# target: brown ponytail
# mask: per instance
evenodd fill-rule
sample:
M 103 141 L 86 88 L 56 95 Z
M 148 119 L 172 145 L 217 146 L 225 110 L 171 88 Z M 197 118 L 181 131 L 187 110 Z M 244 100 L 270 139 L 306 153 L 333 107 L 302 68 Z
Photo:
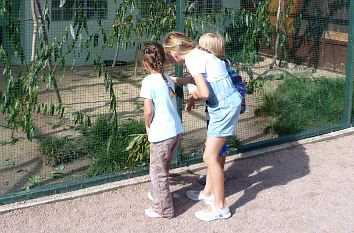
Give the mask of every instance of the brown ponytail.
M 163 47 L 159 44 L 154 42 L 149 42 L 144 44 L 142 59 L 145 62 L 152 68 L 161 74 L 162 77 L 165 81 L 169 90 L 170 94 L 170 96 L 175 96 L 175 92 L 168 81 L 165 75 L 164 67 L 165 59 L 165 55 Z

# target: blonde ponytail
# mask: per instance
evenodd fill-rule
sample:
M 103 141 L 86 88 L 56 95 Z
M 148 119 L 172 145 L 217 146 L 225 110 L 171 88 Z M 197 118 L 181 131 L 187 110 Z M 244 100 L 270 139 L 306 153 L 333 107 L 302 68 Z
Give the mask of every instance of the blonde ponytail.
M 164 41 L 163 46 L 166 52 L 171 52 L 173 51 L 181 54 L 185 54 L 189 52 L 196 47 L 196 43 L 190 38 L 188 37 L 184 34 L 180 32 L 170 32 L 166 37 Z

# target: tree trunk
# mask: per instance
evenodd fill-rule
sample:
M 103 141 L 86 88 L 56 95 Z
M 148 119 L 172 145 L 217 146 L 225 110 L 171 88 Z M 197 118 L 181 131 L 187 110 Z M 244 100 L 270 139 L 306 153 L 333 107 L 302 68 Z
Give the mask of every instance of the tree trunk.
M 280 20 L 281 4 L 282 0 L 278 0 L 277 18 L 276 21 L 276 36 L 275 49 L 273 58 L 271 63 L 269 67 L 271 70 L 276 62 L 277 57 L 278 59 L 279 42 L 280 36 Z
M 135 50 L 135 66 L 134 73 L 134 77 L 137 77 L 137 70 L 139 62 L 139 58 L 138 60 L 139 56 L 138 57 L 139 53 L 140 43 L 140 38 L 137 38 Z
M 33 28 L 32 43 L 31 60 L 32 62 L 36 57 L 36 50 L 37 44 L 38 26 L 38 16 L 36 10 L 36 5 L 35 0 L 31 0 L 32 17 L 33 21 Z
M 116 48 L 116 51 L 113 62 L 112 63 L 112 67 L 115 67 L 116 62 L 117 62 L 119 51 L 120 40 L 118 40 Z
M 46 27 L 45 19 L 43 14 L 39 0 L 35 0 L 37 6 L 41 21 L 41 26 L 43 34 L 44 41 L 47 47 L 48 46 L 49 48 L 49 41 L 47 32 Z M 55 73 L 52 81 L 53 83 L 53 84 L 57 99 L 59 104 L 62 104 L 62 100 L 61 97 L 57 83 L 55 76 Z M 48 59 L 48 67 L 50 71 L 52 66 L 52 61 L 50 56 Z

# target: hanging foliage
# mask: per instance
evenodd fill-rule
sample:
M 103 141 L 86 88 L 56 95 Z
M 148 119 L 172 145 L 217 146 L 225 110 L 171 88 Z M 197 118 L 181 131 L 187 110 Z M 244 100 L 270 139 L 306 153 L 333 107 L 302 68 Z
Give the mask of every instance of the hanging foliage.
M 44 87 L 49 88 L 54 87 L 58 96 L 61 87 L 56 82 L 56 75 L 61 73 L 61 79 L 65 77 L 65 70 L 68 65 L 67 60 L 68 55 L 72 54 L 74 58 L 71 66 L 75 65 L 75 60 L 84 55 L 86 61 L 92 60 L 95 66 L 97 74 L 101 78 L 110 97 L 110 111 L 111 121 L 117 124 L 118 120 L 116 95 L 114 91 L 114 83 L 112 78 L 108 73 L 104 57 L 106 49 L 123 49 L 134 48 L 136 64 L 139 59 L 140 44 L 145 40 L 160 41 L 168 32 L 176 30 L 176 3 L 168 3 L 164 0 L 157 0 L 149 3 L 143 0 L 122 0 L 117 7 L 112 25 L 103 25 L 101 20 L 98 16 L 94 27 L 88 29 L 88 20 L 81 0 L 60 0 L 60 7 L 75 8 L 73 20 L 63 31 L 62 35 L 50 41 L 47 34 L 51 27 L 51 21 L 48 0 L 42 5 L 36 0 L 36 6 L 38 13 L 38 22 L 42 29 L 38 31 L 36 55 L 32 61 L 25 61 L 24 53 L 21 47 L 19 20 L 15 15 L 13 1 L 9 0 L 0 0 L 0 14 L 6 22 L 5 30 L 11 43 L 11 50 L 6 50 L 1 44 L 0 49 L 0 61 L 3 65 L 3 77 L 6 84 L 0 95 L 0 110 L 7 120 L 8 125 L 13 131 L 20 130 L 24 131 L 30 140 L 33 136 L 33 125 L 32 118 L 35 113 L 64 116 L 65 112 L 65 104 L 58 100 L 50 103 L 39 101 L 40 90 Z M 236 12 L 223 9 L 207 13 L 190 11 L 191 5 L 187 5 L 184 24 L 186 33 L 196 39 L 202 34 L 209 31 L 217 31 L 225 36 L 227 42 L 238 43 L 243 46 L 241 52 L 237 54 L 238 60 L 234 60 L 246 70 L 248 62 L 243 59 L 256 51 L 258 41 L 261 34 L 268 42 L 269 20 L 266 9 L 268 1 L 258 3 L 256 12 L 241 10 Z M 236 38 L 227 31 L 227 26 L 238 27 L 243 24 L 247 29 Z M 74 123 L 90 124 L 90 118 L 81 112 L 76 112 Z M 95 0 L 95 8 L 99 8 L 103 1 Z M 11 66 L 15 60 L 20 66 Z M 116 58 L 120 55 L 116 52 Z

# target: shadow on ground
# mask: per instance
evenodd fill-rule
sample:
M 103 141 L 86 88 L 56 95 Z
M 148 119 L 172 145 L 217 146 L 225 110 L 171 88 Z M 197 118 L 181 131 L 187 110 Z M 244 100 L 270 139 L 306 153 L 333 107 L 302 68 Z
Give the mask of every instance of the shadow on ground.
M 225 172 L 226 181 L 225 186 L 225 196 L 227 199 L 230 209 L 233 214 L 241 207 L 255 199 L 259 193 L 276 186 L 282 186 L 287 184 L 290 182 L 305 176 L 310 173 L 309 164 L 309 158 L 303 146 L 299 145 L 294 147 L 276 152 L 270 152 L 260 156 L 241 160 L 234 161 L 226 165 Z M 175 191 L 182 196 L 180 199 L 175 200 L 175 213 L 177 217 L 182 214 L 192 207 L 196 202 L 190 200 L 184 196 L 185 192 L 189 189 L 201 190 L 204 187 L 198 183 L 198 174 L 194 174 L 193 176 L 186 175 L 181 178 L 186 185 L 181 189 Z M 236 194 L 239 196 L 232 204 L 229 200 L 235 198 L 228 198 Z M 199 174 L 203 174 L 205 172 L 200 170 Z

